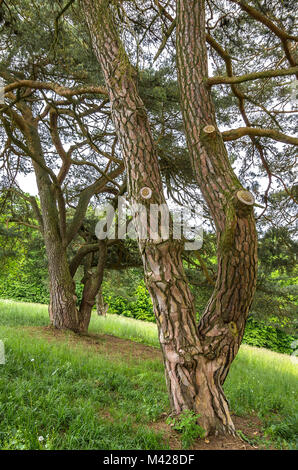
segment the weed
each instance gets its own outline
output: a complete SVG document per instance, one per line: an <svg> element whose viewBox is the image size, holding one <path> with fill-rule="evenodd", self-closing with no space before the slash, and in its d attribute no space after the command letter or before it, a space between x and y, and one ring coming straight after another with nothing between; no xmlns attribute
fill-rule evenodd
<svg viewBox="0 0 298 470"><path fill-rule="evenodd" d="M194 443L195 439L204 437L206 433L204 429L198 424L198 419L201 415L196 414L191 410L185 410L177 417L169 417L166 423L173 427L173 429L181 433L182 443L183 448L186 449L190 447Z"/></svg>

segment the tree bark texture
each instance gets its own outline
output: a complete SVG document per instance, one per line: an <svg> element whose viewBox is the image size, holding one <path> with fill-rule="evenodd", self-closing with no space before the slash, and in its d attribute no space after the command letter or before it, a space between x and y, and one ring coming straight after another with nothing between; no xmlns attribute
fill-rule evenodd
<svg viewBox="0 0 298 470"><path fill-rule="evenodd" d="M200 408L209 409L210 424L218 422L223 429L233 428L222 386L229 370L230 366L238 351L243 335L246 321L255 290L257 271L257 240L253 210L254 196L243 188L232 169L224 143L216 124L215 112L208 85L207 54L205 34L205 5L203 0L177 0L177 64L181 101L185 131L192 166L198 183L216 226L218 246L217 252L218 262L218 270L215 288L198 328L204 355L201 383L205 374L207 380L204 394Z"/></svg>
<svg viewBox="0 0 298 470"><path fill-rule="evenodd" d="M224 254L219 257L219 272L214 294L198 328L196 324L194 304L184 271L181 256L183 246L181 242L172 238L152 240L142 234L142 225L136 217L139 248L142 256L146 283L153 303L163 355L168 389L173 412L178 414L189 408L200 415L199 422L207 432L233 432L234 428L222 388L222 384L233 356L238 350L251 297L250 293L254 285L254 279L250 279L247 269L255 266L255 244L251 246L249 237L252 229L255 238L253 217L250 206L248 213L246 204L239 203L237 192L242 189L230 166L221 138L210 139L210 127L201 134L201 126L215 125L213 108L209 106L210 102L209 93L204 86L204 93L208 96L207 121L195 120L197 109L191 110L191 96L187 95L187 108L183 102L184 118L188 120L188 113L192 114L189 124L195 139L191 144L199 147L202 161L198 161L197 150L192 157L199 183L205 177L205 184L201 188L217 225L221 250ZM146 111L137 89L136 74L119 39L113 15L113 5L107 0L81 0L96 55L103 71L110 99L113 119L121 147L127 173L129 196L131 202L145 205L165 203L156 149L154 144ZM199 105L199 112L206 104L203 97L197 97L194 106ZM143 188L148 188L152 191L148 199L142 198ZM239 293L234 284L241 280ZM244 243L247 251L241 251ZM191 6L197 2L190 1ZM245 299L239 300L243 294ZM194 94L197 89L195 83Z"/></svg>
<svg viewBox="0 0 298 470"><path fill-rule="evenodd" d="M96 304L97 314L100 316L106 316L108 310L108 306L109 307L107 303L105 303L102 291L102 289L100 288L96 296Z"/></svg>

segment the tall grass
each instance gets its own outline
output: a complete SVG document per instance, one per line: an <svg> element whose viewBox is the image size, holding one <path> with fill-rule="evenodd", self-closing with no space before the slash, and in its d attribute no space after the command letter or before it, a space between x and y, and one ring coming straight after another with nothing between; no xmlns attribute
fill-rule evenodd
<svg viewBox="0 0 298 470"><path fill-rule="evenodd" d="M162 441L161 435L151 430L146 424L155 419L167 408L167 399L161 364L152 365L151 360L140 363L113 361L78 344L73 349L68 342L68 333L65 334L65 342L48 342L43 338L30 335L30 330L7 327L0 327L0 337L5 341L6 363L0 367L0 448L5 449L157 449L167 448L167 444Z"/></svg>
<svg viewBox="0 0 298 470"><path fill-rule="evenodd" d="M89 332L101 334L111 334L119 337L133 340L153 346L159 347L157 335L157 328L155 324L116 315L99 316L93 312L89 328ZM0 325L21 326L47 326L49 323L48 306L41 304L36 304L0 299Z"/></svg>
<svg viewBox="0 0 298 470"><path fill-rule="evenodd" d="M111 334L123 338L129 339L157 347L159 347L159 344L156 324L116 315L108 315L104 317L94 314L90 323L89 332Z"/></svg>
<svg viewBox="0 0 298 470"><path fill-rule="evenodd" d="M45 326L49 324L48 305L30 303L22 302L18 302L11 300L0 299L0 325L19 326Z"/></svg>
<svg viewBox="0 0 298 470"><path fill-rule="evenodd" d="M135 448L150 449L167 447L160 436L150 430L147 424L169 410L162 363L158 360L138 361L133 357L129 360L114 356L109 358L102 352L74 343L72 333L64 333L65 341L46 341L39 332L33 336L29 326L42 326L48 324L47 306L12 302L0 300L0 337L5 343L7 362L5 366L0 366L0 448L32 448L81 449L85 448L108 449L130 449ZM257 414L262 420L265 432L277 445L295 449L298 430L297 384L298 369L291 357L263 349L242 345L224 386L232 411L239 415ZM100 334L112 334L158 347L156 325L128 318L111 315L104 317L93 315L89 332ZM37 441L40 435L45 441Z"/></svg>

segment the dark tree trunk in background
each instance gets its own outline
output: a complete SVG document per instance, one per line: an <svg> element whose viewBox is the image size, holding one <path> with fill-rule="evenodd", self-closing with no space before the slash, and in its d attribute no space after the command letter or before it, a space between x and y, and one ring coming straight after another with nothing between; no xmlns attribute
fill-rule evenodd
<svg viewBox="0 0 298 470"><path fill-rule="evenodd" d="M243 196L249 197L248 193L236 194L242 188L232 171L221 139L217 137L210 143L213 157L203 151L200 162L196 153L192 158L201 175L206 181L202 190L217 224L220 239L219 274L214 294L198 329L196 323L194 305L184 271L181 256L183 244L176 240L151 240L141 236L142 224L137 225L138 243L143 261L146 284L153 302L165 367L167 384L173 413L180 413L185 409L190 409L201 415L199 421L208 433L216 431L233 432L234 428L222 389L222 384L230 363L239 347L255 281L256 260L255 255L256 240L253 217L249 200L247 205ZM144 205L165 203L157 155L144 105L137 91L136 76L117 34L111 6L109 0L81 0L97 57L102 68L111 103L112 115L126 167L130 202ZM194 101L192 110L192 97L187 93L187 109L183 102L184 116L197 139L193 144L202 147L197 142L205 139L204 148L209 148L209 133L201 134L202 121L194 121L196 113L205 105L209 106L210 98L204 87L208 102L204 102L204 96ZM215 125L213 108L207 108L208 117L207 124ZM152 193L148 200L141 197L141 188L150 188ZM187 1L192 6L197 2ZM180 58L179 67L184 66ZM244 293L247 299L240 299ZM239 294L235 287L238 282ZM244 291L245 286L250 292ZM197 62L191 66L197 67Z"/></svg>
<svg viewBox="0 0 298 470"><path fill-rule="evenodd" d="M100 288L96 296L96 304L97 314L100 316L106 316L108 309L108 304L104 302L103 293L102 294L102 289Z"/></svg>
<svg viewBox="0 0 298 470"><path fill-rule="evenodd" d="M98 260L95 274L92 270L92 254L90 254L86 257L84 269L84 275L83 282L84 286L82 299L80 307L80 326L82 331L87 331L89 324L91 316L91 312L93 307L96 302L96 297L101 288L103 277L107 251L106 241L99 240L99 245Z"/></svg>

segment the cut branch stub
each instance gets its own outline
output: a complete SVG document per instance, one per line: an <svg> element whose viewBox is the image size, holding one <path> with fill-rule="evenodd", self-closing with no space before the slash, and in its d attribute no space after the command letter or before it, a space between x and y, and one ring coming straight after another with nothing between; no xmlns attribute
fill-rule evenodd
<svg viewBox="0 0 298 470"><path fill-rule="evenodd" d="M210 134L214 132L215 132L215 127L212 125L208 125L204 127L203 130L205 133Z"/></svg>
<svg viewBox="0 0 298 470"><path fill-rule="evenodd" d="M248 191L244 190L239 190L236 195L235 207L237 212L237 215L241 217L241 216L245 216L252 210L253 206L255 203L255 199L252 193Z"/></svg>
<svg viewBox="0 0 298 470"><path fill-rule="evenodd" d="M201 138L204 139L211 140L215 139L217 135L216 128L215 126L210 124L211 125L205 125L207 126L203 127L201 134Z"/></svg>
<svg viewBox="0 0 298 470"><path fill-rule="evenodd" d="M253 195L253 194L248 191L244 190L239 190L237 193L237 198L242 204L250 206L254 204L255 203L255 199Z"/></svg>
<svg viewBox="0 0 298 470"><path fill-rule="evenodd" d="M140 191L140 194L142 198L146 199L150 199L152 195L152 190L148 187L142 187Z"/></svg>

